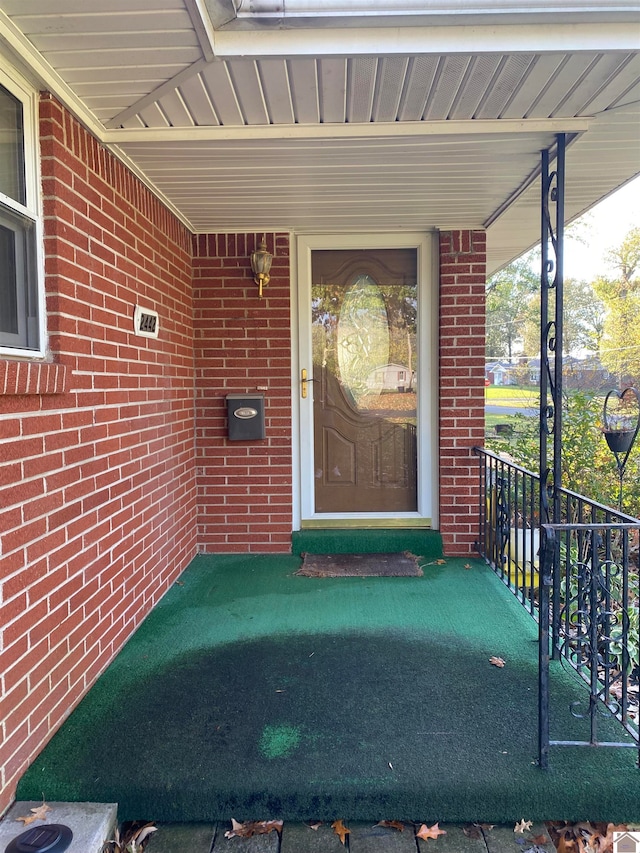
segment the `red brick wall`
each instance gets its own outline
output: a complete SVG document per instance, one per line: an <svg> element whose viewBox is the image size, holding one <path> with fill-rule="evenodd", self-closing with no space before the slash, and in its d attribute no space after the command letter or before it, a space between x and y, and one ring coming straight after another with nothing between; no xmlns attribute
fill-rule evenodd
<svg viewBox="0 0 640 853"><path fill-rule="evenodd" d="M485 286L486 276L486 234L481 231L453 231L440 234L440 344L439 348L440 402L439 440L440 446L440 526L446 553L451 555L471 553L478 534L479 483L477 459L470 448L484 443Z"/></svg>
<svg viewBox="0 0 640 853"><path fill-rule="evenodd" d="M198 482L198 539L200 550L212 552L289 551L292 510L290 318L288 236L268 234L267 243L276 256L265 298L261 302L251 278L249 255L260 235L205 235L194 238L194 311L196 370L196 422ZM441 322L440 355L440 527L448 554L470 554L477 535L478 491L477 460L470 449L484 440L484 334L485 232L457 231L440 234L440 300ZM253 393L265 387L267 434L266 441L236 442L227 440L226 393Z"/></svg>
<svg viewBox="0 0 640 853"><path fill-rule="evenodd" d="M271 279L261 300L251 274L249 256L262 235L207 235L194 238L194 318L196 377L196 420L199 548L206 552L290 552L292 521L291 328L289 238L287 234L266 234L267 248L275 255L271 271ZM227 440L226 394L232 393L255 393L265 389L266 439L253 442Z"/></svg>
<svg viewBox="0 0 640 853"><path fill-rule="evenodd" d="M0 813L11 800L19 774L196 552L191 275L191 238L188 232L117 160L104 150L53 98L44 95L40 104L49 344L55 365L0 362ZM135 303L160 312L159 340L134 337L131 328Z"/></svg>

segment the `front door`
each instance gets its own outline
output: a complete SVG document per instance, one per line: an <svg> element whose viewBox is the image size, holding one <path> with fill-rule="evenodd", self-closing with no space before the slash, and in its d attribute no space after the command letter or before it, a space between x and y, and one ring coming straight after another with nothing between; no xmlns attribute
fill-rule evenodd
<svg viewBox="0 0 640 853"><path fill-rule="evenodd" d="M421 254L417 245L400 246L385 248L311 248L305 265L308 281L299 283L309 296L301 301L301 356L300 389L303 435L303 470L308 472L306 483L303 473L303 520L334 520L358 518L416 518L422 514L420 504L419 421L425 410L421 399L426 384L421 379L421 349L429 349L429 342L419 340Z"/></svg>

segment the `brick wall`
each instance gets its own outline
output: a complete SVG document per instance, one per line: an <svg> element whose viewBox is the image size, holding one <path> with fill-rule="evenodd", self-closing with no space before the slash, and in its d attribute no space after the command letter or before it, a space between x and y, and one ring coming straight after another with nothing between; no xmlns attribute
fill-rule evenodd
<svg viewBox="0 0 640 853"><path fill-rule="evenodd" d="M11 802L17 777L195 553L195 497L191 275L191 238L187 230L114 158L110 155L53 99L45 94L41 103L41 139L45 223L47 307L52 365L0 360L0 812ZM159 340L134 337L131 328L135 303L160 312Z"/></svg>
<svg viewBox="0 0 640 853"><path fill-rule="evenodd" d="M291 329L289 236L266 234L267 247L274 255L271 277L261 300L252 278L249 256L263 235L202 235L194 238L194 322L196 373L196 422L199 549L206 552L290 552L292 519ZM257 393L262 389L265 396L266 439L248 442L227 440L226 394L232 393Z"/></svg>
<svg viewBox="0 0 640 853"><path fill-rule="evenodd" d="M440 526L446 553L452 555L470 553L478 534L479 479L477 458L472 453L471 448L484 442L485 287L486 275L486 234L481 231L453 231L440 234L440 344L439 348L440 400L439 440L440 446Z"/></svg>

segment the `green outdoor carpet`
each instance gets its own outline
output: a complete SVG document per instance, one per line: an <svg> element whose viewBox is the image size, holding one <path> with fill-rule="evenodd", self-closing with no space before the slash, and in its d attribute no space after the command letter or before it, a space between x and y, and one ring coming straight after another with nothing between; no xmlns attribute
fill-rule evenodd
<svg viewBox="0 0 640 853"><path fill-rule="evenodd" d="M482 561L425 561L423 578L296 578L300 560L286 555L197 557L24 776L18 791L19 799L118 801L120 817L170 821L299 819L401 820L504 823L524 819L640 821L640 771L634 763L638 752L631 749L552 748L550 770L537 768L537 625ZM570 716L569 703L584 696L583 687L556 665L553 670L553 737L584 736L583 723ZM507 660L503 669L488 663L493 654Z"/></svg>
<svg viewBox="0 0 640 853"><path fill-rule="evenodd" d="M292 550L294 554L301 555L305 553L324 554L400 552L408 551L430 559L441 558L443 554L442 536L438 531L427 528L378 528L316 529L312 528L292 532Z"/></svg>

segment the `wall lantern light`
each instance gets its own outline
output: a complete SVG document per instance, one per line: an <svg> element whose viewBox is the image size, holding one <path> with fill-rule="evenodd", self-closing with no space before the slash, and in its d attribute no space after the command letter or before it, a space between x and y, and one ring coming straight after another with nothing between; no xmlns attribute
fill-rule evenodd
<svg viewBox="0 0 640 853"><path fill-rule="evenodd" d="M269 282L270 278L269 274L273 258L273 255L267 251L264 235L262 240L259 244L258 249L251 252L251 268L254 275L254 280L259 288L259 297L263 297L263 287Z"/></svg>

